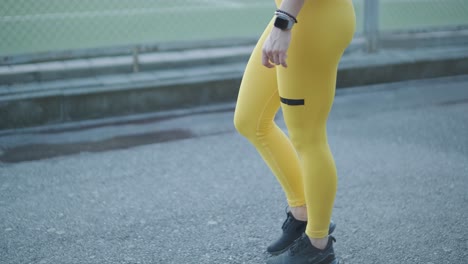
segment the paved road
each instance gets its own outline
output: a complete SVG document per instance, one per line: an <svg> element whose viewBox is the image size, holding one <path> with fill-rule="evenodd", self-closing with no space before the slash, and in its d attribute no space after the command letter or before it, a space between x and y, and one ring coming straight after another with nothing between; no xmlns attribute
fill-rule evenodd
<svg viewBox="0 0 468 264"><path fill-rule="evenodd" d="M207 108L199 114L149 118L145 120L76 129L51 130L33 134L21 134L0 137L0 263L251 263L265 263L267 245L278 236L284 216L285 201L279 186L252 146L234 131L232 123L232 104ZM347 264L400 263L468 263L468 75L455 78L417 81L339 90L329 122L329 141L338 166L339 187L333 219L338 223L336 252ZM279 114L278 123L285 128Z"/></svg>

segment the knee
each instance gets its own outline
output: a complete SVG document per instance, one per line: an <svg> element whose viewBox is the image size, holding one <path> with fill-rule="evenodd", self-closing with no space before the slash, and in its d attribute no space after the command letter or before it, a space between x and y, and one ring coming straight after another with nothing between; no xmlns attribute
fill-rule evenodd
<svg viewBox="0 0 468 264"><path fill-rule="evenodd" d="M243 114L236 112L234 115L234 125L237 131L242 135L250 140L261 140L270 133L274 125L273 120L265 119L259 119L254 115L250 113L243 113Z"/></svg>
<svg viewBox="0 0 468 264"><path fill-rule="evenodd" d="M289 133L290 138L291 142L296 150L300 153L304 153L310 150L315 150L319 149L327 144L326 135L316 130L311 130L303 129L305 130L294 131Z"/></svg>
<svg viewBox="0 0 468 264"><path fill-rule="evenodd" d="M237 112L235 112L233 121L235 129L237 130L239 134L243 135L245 137L249 138L255 135L255 126L251 123L253 123L247 116L240 114Z"/></svg>
<svg viewBox="0 0 468 264"><path fill-rule="evenodd" d="M290 140L292 144L298 153L303 153L303 150L309 145L305 137L298 135L289 133Z"/></svg>

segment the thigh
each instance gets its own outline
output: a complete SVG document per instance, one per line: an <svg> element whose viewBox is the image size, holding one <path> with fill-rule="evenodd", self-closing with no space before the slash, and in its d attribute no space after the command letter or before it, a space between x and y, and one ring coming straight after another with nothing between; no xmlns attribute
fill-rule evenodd
<svg viewBox="0 0 468 264"><path fill-rule="evenodd" d="M300 22L294 27L291 43L288 52L288 68L278 68L278 86L280 96L293 101L282 100L286 102L304 102L293 105L283 102L282 106L286 123L288 127L314 128L325 124L334 99L337 73L339 61L345 49L350 43L354 33L354 11L351 0L328 0L326 1L310 1L306 3L298 18Z"/></svg>
<svg viewBox="0 0 468 264"><path fill-rule="evenodd" d="M314 128L325 125L327 119L334 99L337 73L337 69L335 65L315 64L310 65L305 65L301 68L293 69L278 69L278 87L281 104L285 121L289 129L299 128L303 129L308 128Z"/></svg>
<svg viewBox="0 0 468 264"><path fill-rule="evenodd" d="M262 65L262 50L264 41L268 37L273 25L272 20L268 25L256 45L247 64L242 80L238 96L235 113L236 119L248 119L255 122L262 118L268 120L273 119L280 106L278 92L277 77L275 68L270 69Z"/></svg>

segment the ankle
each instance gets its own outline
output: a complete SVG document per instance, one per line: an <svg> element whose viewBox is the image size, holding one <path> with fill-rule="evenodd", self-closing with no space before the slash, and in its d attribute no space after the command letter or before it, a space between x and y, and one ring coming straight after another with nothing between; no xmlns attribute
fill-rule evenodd
<svg viewBox="0 0 468 264"><path fill-rule="evenodd" d="M314 238L310 238L309 236L309 239L312 245L317 248L321 250L325 249L328 243L328 236L324 238L318 238L320 239Z"/></svg>
<svg viewBox="0 0 468 264"><path fill-rule="evenodd" d="M295 219L299 220L300 221L307 221L307 210L306 206L300 206L298 207L290 207L290 210Z"/></svg>

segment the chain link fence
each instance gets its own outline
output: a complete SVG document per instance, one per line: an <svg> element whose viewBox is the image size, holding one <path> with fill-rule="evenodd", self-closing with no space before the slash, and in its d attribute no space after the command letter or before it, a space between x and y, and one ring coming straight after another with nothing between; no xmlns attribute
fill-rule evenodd
<svg viewBox="0 0 468 264"><path fill-rule="evenodd" d="M194 41L212 39L236 38L250 36L255 36L266 23L274 7L274 0L251 1L247 0L239 1L205 0L156 0L3 0L0 16L1 32L0 55L6 55L72 49L104 47L133 44L174 42L179 41Z"/></svg>
<svg viewBox="0 0 468 264"><path fill-rule="evenodd" d="M272 15L275 7L274 0L2 0L0 12L0 57L47 52L95 48L104 48L128 45L151 44L246 38L257 38ZM391 31L399 31L419 29L431 29L451 26L468 25L468 0L353 0L356 11L358 34L364 32L365 15L365 1L378 1L378 12L376 30Z"/></svg>

